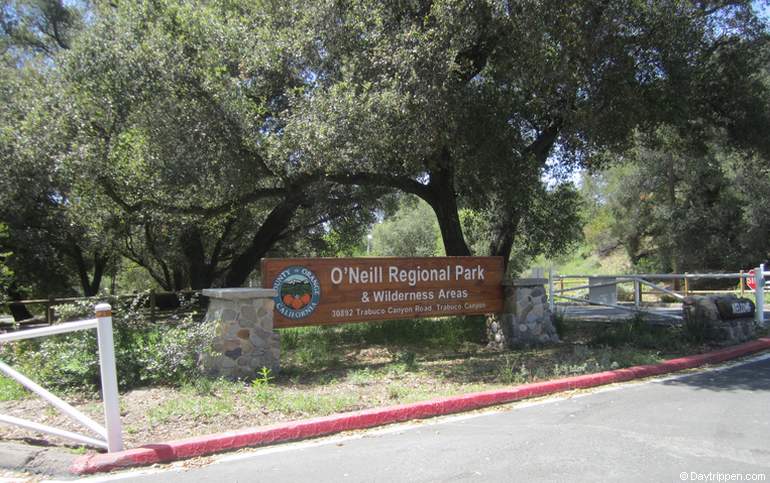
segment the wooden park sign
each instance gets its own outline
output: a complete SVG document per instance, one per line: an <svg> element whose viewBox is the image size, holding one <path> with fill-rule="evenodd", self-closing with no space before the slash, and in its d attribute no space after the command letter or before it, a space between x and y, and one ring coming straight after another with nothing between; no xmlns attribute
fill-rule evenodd
<svg viewBox="0 0 770 483"><path fill-rule="evenodd" d="M261 267L262 287L276 289L274 323L276 327L285 327L455 315L483 314L499 312L503 309L503 294L502 283L504 272L502 257L366 258L319 258L263 259Z"/></svg>

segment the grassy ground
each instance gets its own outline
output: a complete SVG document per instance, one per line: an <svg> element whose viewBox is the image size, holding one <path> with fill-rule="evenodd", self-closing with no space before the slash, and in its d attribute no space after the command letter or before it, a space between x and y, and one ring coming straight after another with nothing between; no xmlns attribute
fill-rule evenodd
<svg viewBox="0 0 770 483"><path fill-rule="evenodd" d="M690 342L676 329L651 328L638 321L608 327L558 321L563 343L546 347L502 352L489 351L483 344L483 320L471 318L406 321L321 328L282 329L282 371L278 374L263 373L250 381L231 381L196 378L175 386L138 387L121 394L121 411L127 447L165 440L367 408L410 402L531 382L656 362L678 355L700 352L708 348ZM8 380L0 379L0 413L27 418L36 414L36 421L72 429L71 422L35 398L24 398L23 390ZM101 408L97 393L79 390L66 394L66 399L97 419L101 420ZM33 441L64 442L9 427L0 427L0 438Z"/></svg>
<svg viewBox="0 0 770 483"><path fill-rule="evenodd" d="M551 266L555 272L561 274L604 275L628 273L632 268L627 255L621 247L608 253L600 255L592 246L581 245L568 254L554 259L549 259L542 256L537 257L531 262L529 267L522 271L524 275L532 269L538 267L547 269Z"/></svg>

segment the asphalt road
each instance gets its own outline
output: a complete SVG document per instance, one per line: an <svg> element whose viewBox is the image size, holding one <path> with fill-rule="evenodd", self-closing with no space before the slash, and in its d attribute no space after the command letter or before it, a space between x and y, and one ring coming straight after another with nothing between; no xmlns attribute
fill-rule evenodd
<svg viewBox="0 0 770 483"><path fill-rule="evenodd" d="M337 482L560 481L718 481L719 475L757 476L767 482L770 477L770 353L742 365L643 383L630 383L575 397L512 405L498 411L452 417L348 437L262 449L221 457L212 464L190 469L152 470L109 477L110 481L157 482Z"/></svg>

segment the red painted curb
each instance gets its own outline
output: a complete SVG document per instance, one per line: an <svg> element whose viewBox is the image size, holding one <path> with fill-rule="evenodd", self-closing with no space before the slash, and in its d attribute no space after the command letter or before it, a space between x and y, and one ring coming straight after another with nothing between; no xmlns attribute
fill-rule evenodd
<svg viewBox="0 0 770 483"><path fill-rule="evenodd" d="M202 436L146 446L114 453L86 455L78 458L70 468L71 472L79 475L110 471L114 469L165 462L242 448L323 436L345 431L368 428L403 421L432 417L476 409L569 390L592 387L670 373L728 360L761 351L770 348L770 338L763 338L736 346L703 354L672 359L659 364L638 366L593 374L517 386L509 389L493 390L389 407L372 409L242 430Z"/></svg>

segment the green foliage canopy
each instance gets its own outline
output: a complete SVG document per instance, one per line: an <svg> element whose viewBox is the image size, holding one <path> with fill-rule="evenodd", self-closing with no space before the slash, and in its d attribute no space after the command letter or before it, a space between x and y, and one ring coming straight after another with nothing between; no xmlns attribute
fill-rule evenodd
<svg viewBox="0 0 770 483"><path fill-rule="evenodd" d="M57 0L3 1L3 105L1 115L2 195L6 203L2 218L16 242L13 259L41 260L40 266L76 267L84 291L93 291L116 252L145 267L164 288L241 285L265 253L322 253L329 233L344 233L340 240L363 234L384 194L394 190L417 196L434 212L446 255L487 254L504 256L563 250L578 237L579 203L566 177L576 165L598 164L597 152L624 152L632 143L634 133L649 135L665 124L682 143L716 132L732 148L768 153L767 31L748 2L527 1L519 2L453 0L388 2L362 0L353 2L124 1L94 2L86 13ZM751 215L758 234L764 230L759 212ZM717 176L704 167L702 186ZM724 212L716 218L729 222L733 214ZM22 257L23 246L37 247Z"/></svg>
<svg viewBox="0 0 770 483"><path fill-rule="evenodd" d="M371 234L371 254L379 256L426 257L443 255L440 243L440 234L435 216L429 205L422 200L412 197L404 197L393 216L385 218L382 222L375 225Z"/></svg>
<svg viewBox="0 0 770 483"><path fill-rule="evenodd" d="M767 104L756 103L768 90L753 77L761 63L755 53L767 40L766 30L754 14L750 2L566 2L469 2L448 0L437 2L317 2L299 7L298 30L314 36L300 48L308 69L304 88L292 99L283 134L303 168L343 183L392 187L424 199L435 211L447 254L470 254L458 215L464 207L483 213L490 253L508 258L522 229L522 220L535 204L544 179L589 161L598 150L626 148L635 129L647 131L665 121L681 130L724 129L736 144L767 147L761 126L767 123Z"/></svg>

